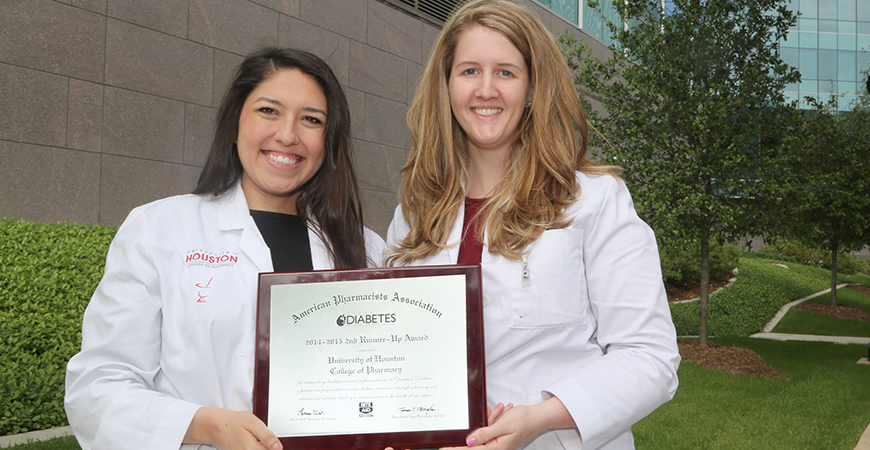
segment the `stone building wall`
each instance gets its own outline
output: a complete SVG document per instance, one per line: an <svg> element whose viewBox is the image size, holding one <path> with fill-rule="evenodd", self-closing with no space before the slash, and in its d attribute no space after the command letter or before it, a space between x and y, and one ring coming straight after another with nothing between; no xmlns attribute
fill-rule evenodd
<svg viewBox="0 0 870 450"><path fill-rule="evenodd" d="M216 109L232 72L245 55L263 45L295 47L317 54L330 64L345 89L350 103L357 170L363 190L367 224L384 236L396 202L397 174L405 159L411 142L404 117L439 27L378 0L0 0L0 216L49 223L63 221L118 226L133 207L163 197L190 191L195 185L210 143ZM525 1L558 37L567 30L603 53L605 47L536 3Z"/></svg>

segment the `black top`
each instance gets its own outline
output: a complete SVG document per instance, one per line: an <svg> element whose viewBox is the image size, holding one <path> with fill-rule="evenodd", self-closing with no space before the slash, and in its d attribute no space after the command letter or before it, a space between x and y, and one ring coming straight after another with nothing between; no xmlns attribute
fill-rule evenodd
<svg viewBox="0 0 870 450"><path fill-rule="evenodd" d="M277 272L302 271L313 270L308 230L304 221L299 216L274 212L251 210L250 212L271 253L273 270Z"/></svg>

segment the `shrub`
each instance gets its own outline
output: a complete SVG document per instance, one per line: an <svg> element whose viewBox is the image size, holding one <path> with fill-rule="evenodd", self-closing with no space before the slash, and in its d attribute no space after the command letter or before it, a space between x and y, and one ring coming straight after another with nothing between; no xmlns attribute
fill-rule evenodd
<svg viewBox="0 0 870 450"><path fill-rule="evenodd" d="M824 268L830 270L832 266L831 252L823 249L812 248L793 241L785 240L767 244L760 251L776 258L787 258L802 264L807 265ZM853 274L860 271L867 272L870 267L870 263L862 263L851 255L847 254L838 253L837 256L838 265L837 270L838 274Z"/></svg>
<svg viewBox="0 0 870 450"><path fill-rule="evenodd" d="M49 225L2 219L0 223L0 349L0 396L4 404L0 422L0 435L11 434L66 425L67 421L63 406L64 383L66 363L80 348L82 314L102 275L108 246L117 229L88 225L61 224Z"/></svg>
<svg viewBox="0 0 870 450"><path fill-rule="evenodd" d="M700 243L696 241L685 240L659 241L663 277L666 282L680 285L690 283L697 283L700 279ZM740 251L730 246L715 242L710 243L710 279L715 280L724 280L729 278L733 270L737 267Z"/></svg>
<svg viewBox="0 0 870 450"><path fill-rule="evenodd" d="M775 257L786 257L801 264L817 267L823 267L825 262L825 256L827 252L820 249L811 248L796 242L787 240L778 240L778 241L766 244L761 248L760 252L771 255Z"/></svg>
<svg viewBox="0 0 870 450"><path fill-rule="evenodd" d="M747 254L738 261L739 276L734 284L709 297L708 329L711 336L746 336L760 331L782 306L789 302L828 288L830 283L830 272L824 269L787 262L788 268L776 266L781 260L767 259ZM671 304L671 311L679 335L696 335L698 331L698 302Z"/></svg>

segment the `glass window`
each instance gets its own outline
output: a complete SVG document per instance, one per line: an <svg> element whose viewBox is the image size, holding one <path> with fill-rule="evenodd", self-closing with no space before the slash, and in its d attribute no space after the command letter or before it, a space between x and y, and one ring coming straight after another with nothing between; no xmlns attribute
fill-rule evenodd
<svg viewBox="0 0 870 450"><path fill-rule="evenodd" d="M845 33L854 34L856 31L856 21L838 21L838 31L841 33Z"/></svg>
<svg viewBox="0 0 870 450"><path fill-rule="evenodd" d="M798 100L798 93L794 92L785 92L784 95L785 101L789 103Z"/></svg>
<svg viewBox="0 0 870 450"><path fill-rule="evenodd" d="M857 50L856 45L856 35L849 35L840 34L838 37L838 50L849 50L853 51Z"/></svg>
<svg viewBox="0 0 870 450"><path fill-rule="evenodd" d="M812 18L818 18L818 0L800 0L800 11L803 15L803 17ZM829 1L831 0L824 0Z"/></svg>
<svg viewBox="0 0 870 450"><path fill-rule="evenodd" d="M818 82L815 80L808 80L802 82L800 88L801 95L816 95L818 92Z"/></svg>
<svg viewBox="0 0 870 450"><path fill-rule="evenodd" d="M856 53L851 51L838 51L838 64L839 80L848 81L856 81L857 79Z"/></svg>
<svg viewBox="0 0 870 450"><path fill-rule="evenodd" d="M576 25L578 22L578 0L552 0L548 2L553 10L555 12Z"/></svg>
<svg viewBox="0 0 870 450"><path fill-rule="evenodd" d="M856 0L838 0L838 19L843 20L854 20L856 12L855 8L856 4Z"/></svg>
<svg viewBox="0 0 870 450"><path fill-rule="evenodd" d="M840 81L838 84L838 93L843 94L857 94L857 82L848 82Z"/></svg>
<svg viewBox="0 0 870 450"><path fill-rule="evenodd" d="M819 80L837 80L837 64L838 52L835 50L819 50L818 76Z"/></svg>
<svg viewBox="0 0 870 450"><path fill-rule="evenodd" d="M794 48L780 48L780 54L783 61L791 66L795 67L799 67L799 50Z"/></svg>
<svg viewBox="0 0 870 450"><path fill-rule="evenodd" d="M801 73L802 79L818 79L818 58L816 49L800 49L800 61L799 70Z"/></svg>
<svg viewBox="0 0 870 450"><path fill-rule="evenodd" d="M866 21L870 22L870 1L862 0L857 1L856 16L855 16L858 21Z"/></svg>
<svg viewBox="0 0 870 450"><path fill-rule="evenodd" d="M799 44L801 48L818 48L818 34L814 32L801 32L799 35Z"/></svg>
<svg viewBox="0 0 870 450"><path fill-rule="evenodd" d="M814 18L806 18L802 17L798 19L799 25L799 29L802 31L818 31L818 20Z"/></svg>
<svg viewBox="0 0 870 450"><path fill-rule="evenodd" d="M584 5L583 22L581 25L582 29L591 35L599 39L603 39L604 29L606 27L602 18L599 12Z"/></svg>
<svg viewBox="0 0 870 450"><path fill-rule="evenodd" d="M819 49L837 50L837 35L832 33L819 33Z"/></svg>
<svg viewBox="0 0 870 450"><path fill-rule="evenodd" d="M870 22L857 22L857 30L856 32L860 34L870 35Z"/></svg>
<svg viewBox="0 0 870 450"><path fill-rule="evenodd" d="M856 57L856 64L858 69L861 74L857 81L866 80L866 76L863 72L870 68L870 52L866 51L858 51Z"/></svg>
<svg viewBox="0 0 870 450"><path fill-rule="evenodd" d="M826 0L819 2L819 13L818 17L821 19L837 19L837 2L829 0Z"/></svg>
<svg viewBox="0 0 870 450"><path fill-rule="evenodd" d="M856 44L857 50L864 51L870 51L870 36L865 36L859 35L856 36L857 46Z"/></svg>
<svg viewBox="0 0 870 450"><path fill-rule="evenodd" d="M857 100L857 95L846 94L848 95L844 95L840 101L840 105L849 105L856 100ZM851 107L848 109L852 109Z"/></svg>
<svg viewBox="0 0 870 450"><path fill-rule="evenodd" d="M819 24L818 24L820 32L830 32L834 33L838 31L838 22L835 20L818 20Z"/></svg>

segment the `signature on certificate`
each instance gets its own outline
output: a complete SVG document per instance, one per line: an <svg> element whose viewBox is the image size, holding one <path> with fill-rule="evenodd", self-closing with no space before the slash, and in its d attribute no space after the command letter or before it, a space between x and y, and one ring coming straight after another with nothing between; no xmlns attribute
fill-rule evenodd
<svg viewBox="0 0 870 450"><path fill-rule="evenodd" d="M404 413L415 412L434 412L438 410L433 403L432 405L428 406L423 406L399 407L399 411Z"/></svg>
<svg viewBox="0 0 870 450"><path fill-rule="evenodd" d="M304 407L298 411L298 415L301 416L311 416L324 415L323 411L317 410L306 411Z"/></svg>

